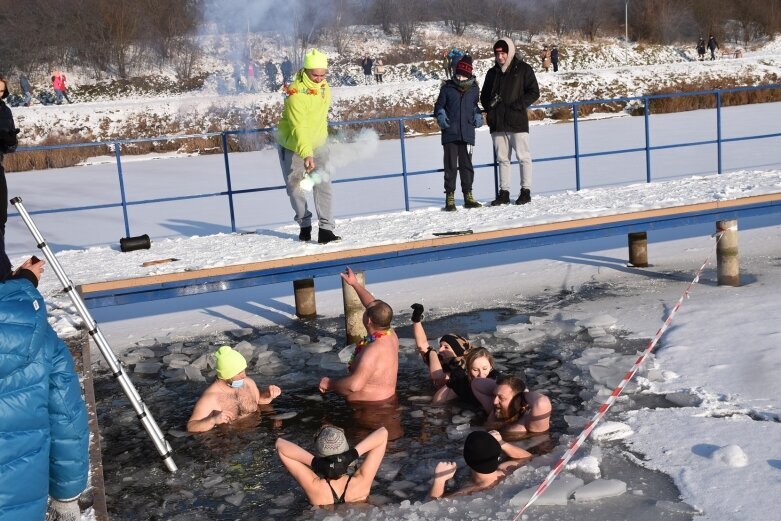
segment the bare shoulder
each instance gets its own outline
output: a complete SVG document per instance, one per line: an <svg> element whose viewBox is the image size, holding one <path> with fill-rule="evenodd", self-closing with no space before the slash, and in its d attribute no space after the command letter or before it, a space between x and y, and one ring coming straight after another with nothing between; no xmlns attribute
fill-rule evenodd
<svg viewBox="0 0 781 521"><path fill-rule="evenodd" d="M550 399L546 396L540 393L536 392L531 392L531 397L530 401L532 406L536 408L546 409L550 409L551 405Z"/></svg>

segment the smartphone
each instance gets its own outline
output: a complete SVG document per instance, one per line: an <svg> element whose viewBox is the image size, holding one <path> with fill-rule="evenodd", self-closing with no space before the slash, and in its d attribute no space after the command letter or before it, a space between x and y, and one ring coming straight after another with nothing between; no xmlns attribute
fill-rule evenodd
<svg viewBox="0 0 781 521"><path fill-rule="evenodd" d="M36 264L41 261L40 260L37 256L33 255L32 255L30 260L31 260L33 264Z"/></svg>

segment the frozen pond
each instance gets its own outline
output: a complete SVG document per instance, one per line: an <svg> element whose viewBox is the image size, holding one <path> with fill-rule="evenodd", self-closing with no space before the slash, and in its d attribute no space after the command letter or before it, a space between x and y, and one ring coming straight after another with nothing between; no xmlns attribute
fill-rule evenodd
<svg viewBox="0 0 781 521"><path fill-rule="evenodd" d="M296 323L296 329L235 330L218 337L200 338L169 345L145 345L130 349L122 355L142 396L174 447L179 473L168 474L114 379L103 369L96 372L95 384L103 443L103 459L109 515L114 519L371 519L512 519L520 507L518 493L537 485L589 417L626 372L648 341L634 338L607 314L576 321L567 311L568 306L583 299L600 300L635 288L606 284L584 286L576 293L566 291L519 302L511 308L477 310L425 322L431 340L451 331L466 333L474 343L490 348L501 371L524 376L529 387L550 396L554 409L550 436L521 441L536 457L493 490L463 498L428 501L426 497L434 464L443 459L459 461L458 485L469 479L461 456L462 440L483 417L457 403L442 407L428 405L433 390L413 342L407 313L394 319L401 342L397 407L353 411L336 395L321 396L316 387L321 375L339 376L347 373L337 340L342 337L342 319L318 320L316 324ZM689 520L697 513L678 499L679 493L668 476L646 469L621 443L622 423L614 429L604 429L599 439L589 440L557 482L591 484L562 505L534 504L527 519L568 520ZM392 438L367 505L341 506L335 510L310 508L302 491L284 470L275 453L273 444L279 435L311 449L315 432L324 421L344 427L351 443L382 424L389 429ZM283 393L268 409L232 428L220 427L206 434L188 435L184 428L197 398L214 375L206 355L226 342L244 351L249 363L248 373L261 387L273 383L282 387ZM672 407L672 402L643 392L643 381L657 378L652 358L608 415L607 422L617 411L645 407Z"/></svg>

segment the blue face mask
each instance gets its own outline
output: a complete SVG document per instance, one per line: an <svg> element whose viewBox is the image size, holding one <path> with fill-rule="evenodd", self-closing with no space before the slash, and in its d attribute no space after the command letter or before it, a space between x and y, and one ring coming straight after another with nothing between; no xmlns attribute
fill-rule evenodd
<svg viewBox="0 0 781 521"><path fill-rule="evenodd" d="M242 380L235 380L230 383L230 387L235 389L240 388L244 385L244 379L240 379Z"/></svg>

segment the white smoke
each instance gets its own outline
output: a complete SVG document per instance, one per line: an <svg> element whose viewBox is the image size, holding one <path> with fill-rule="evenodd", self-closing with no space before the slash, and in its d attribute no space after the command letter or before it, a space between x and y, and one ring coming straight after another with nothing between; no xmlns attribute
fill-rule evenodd
<svg viewBox="0 0 781 521"><path fill-rule="evenodd" d="M339 169L357 161L372 157L376 154L379 142L379 134L372 129L365 128L357 132L346 129L339 129L336 134L329 136L327 142L316 151L315 158L316 168L312 172L304 174L299 186L302 190L310 191L319 183L330 180Z"/></svg>

